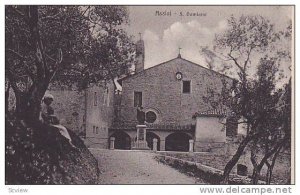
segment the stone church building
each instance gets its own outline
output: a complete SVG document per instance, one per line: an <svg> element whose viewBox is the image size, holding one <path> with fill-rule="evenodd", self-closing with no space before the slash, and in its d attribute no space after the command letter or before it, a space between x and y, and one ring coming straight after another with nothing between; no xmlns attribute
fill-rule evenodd
<svg viewBox="0 0 300 195"><path fill-rule="evenodd" d="M207 150L211 147L222 147L226 141L226 137L236 135L237 131L237 127L222 124L226 119L226 112L223 110L213 110L211 106L203 97L207 96L208 88L220 93L223 85L222 80L232 85L233 79L183 58L180 54L175 58L147 69L144 68L144 60L145 52L143 40L139 40L136 45L137 49L137 62L134 74L122 77L106 83L102 83L90 87L83 92L74 94L74 101L73 105L54 105L60 118L64 118L65 126L77 128L78 132L82 132L85 142L89 147L104 148L110 148L110 138L114 138L114 148L119 149L132 149L136 140L137 132L136 125L138 124L137 117L137 107L142 105L146 118L146 138L149 149L153 148L153 140L155 137L158 141L158 150L189 151L189 141L193 139L194 151L200 151ZM61 92L53 90L51 92L55 97L61 96L60 100L55 100L54 102L64 101L62 96L69 96ZM69 114L65 114L67 108L71 110ZM61 111L64 106L64 111Z"/></svg>

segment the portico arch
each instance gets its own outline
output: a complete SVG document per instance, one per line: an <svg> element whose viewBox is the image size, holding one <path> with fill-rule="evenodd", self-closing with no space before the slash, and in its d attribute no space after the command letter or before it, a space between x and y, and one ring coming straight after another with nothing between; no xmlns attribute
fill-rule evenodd
<svg viewBox="0 0 300 195"><path fill-rule="evenodd" d="M189 135L190 134L179 132L181 133L177 132L179 133L175 132L177 133L173 133L167 136L165 140L165 150L168 151L189 151L189 140L193 138Z"/></svg>
<svg viewBox="0 0 300 195"><path fill-rule="evenodd" d="M110 137L110 138L113 137L115 138L114 147L116 149L122 149L127 150L131 149L131 139L130 137L126 132L122 131L117 131L113 133Z"/></svg>
<svg viewBox="0 0 300 195"><path fill-rule="evenodd" d="M153 139L156 138L158 140L157 145L157 150L160 151L160 137L156 134L152 132L147 132L146 135L146 139L148 146L152 151L153 149Z"/></svg>

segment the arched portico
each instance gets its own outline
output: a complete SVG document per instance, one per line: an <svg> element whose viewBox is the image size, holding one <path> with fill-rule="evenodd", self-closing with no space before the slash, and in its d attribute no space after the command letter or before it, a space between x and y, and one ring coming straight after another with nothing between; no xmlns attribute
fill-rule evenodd
<svg viewBox="0 0 300 195"><path fill-rule="evenodd" d="M147 132L146 139L148 146L152 151L153 149L153 139L156 138L158 140L157 145L157 150L160 151L160 137L156 134L152 132Z"/></svg>
<svg viewBox="0 0 300 195"><path fill-rule="evenodd" d="M113 137L115 138L114 147L116 149L122 149L127 150L131 149L131 139L130 137L126 132L122 131L117 131L113 133L110 137L110 138Z"/></svg>
<svg viewBox="0 0 300 195"><path fill-rule="evenodd" d="M189 151L189 140L193 138L189 135L190 134L179 132L181 133L178 132L174 133L173 133L167 136L165 140L165 150L168 151Z"/></svg>

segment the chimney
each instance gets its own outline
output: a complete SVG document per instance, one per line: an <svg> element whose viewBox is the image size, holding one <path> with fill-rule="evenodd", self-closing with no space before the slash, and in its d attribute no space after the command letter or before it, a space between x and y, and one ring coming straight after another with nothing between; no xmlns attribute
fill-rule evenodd
<svg viewBox="0 0 300 195"><path fill-rule="evenodd" d="M140 72L144 70L144 66L145 52L144 41L142 40L141 33L139 33L140 36L140 40L137 41L136 46L136 54L137 62L135 66L135 73L136 73Z"/></svg>

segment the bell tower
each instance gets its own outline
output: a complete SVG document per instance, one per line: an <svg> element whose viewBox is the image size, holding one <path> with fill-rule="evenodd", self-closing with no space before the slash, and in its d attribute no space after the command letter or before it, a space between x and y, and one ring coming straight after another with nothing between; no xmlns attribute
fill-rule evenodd
<svg viewBox="0 0 300 195"><path fill-rule="evenodd" d="M137 61L135 67L135 73L137 73L143 71L144 69L145 52L144 41L142 39L141 33L139 33L140 39L137 41L136 46L136 55Z"/></svg>

